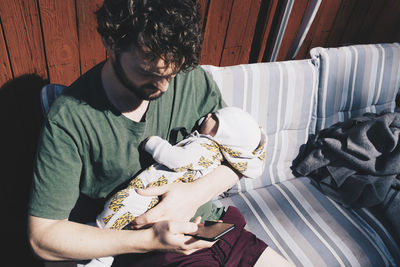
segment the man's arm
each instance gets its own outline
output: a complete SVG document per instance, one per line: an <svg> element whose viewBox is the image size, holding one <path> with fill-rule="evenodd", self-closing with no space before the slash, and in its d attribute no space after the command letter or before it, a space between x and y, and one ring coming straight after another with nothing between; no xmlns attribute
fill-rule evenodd
<svg viewBox="0 0 400 267"><path fill-rule="evenodd" d="M29 216L28 221L29 241L35 253L40 257L47 260L66 260L89 259L128 253L142 253L157 250L189 254L199 249L210 247L213 243L194 239L183 234L196 231L199 220L195 223L185 222L160 222L147 229L131 231L127 230L117 230L103 229L82 224L72 222L65 220L53 220Z"/></svg>
<svg viewBox="0 0 400 267"><path fill-rule="evenodd" d="M156 206L148 211L144 214L136 218L134 222L138 227L164 220L171 220L188 221L192 218L199 207L203 204L234 186L239 180L239 175L229 167L225 165L221 165L210 173L190 183L173 183L158 187L154 187L146 189L139 189L138 191L140 195L153 196L158 195L163 197L161 202Z"/></svg>

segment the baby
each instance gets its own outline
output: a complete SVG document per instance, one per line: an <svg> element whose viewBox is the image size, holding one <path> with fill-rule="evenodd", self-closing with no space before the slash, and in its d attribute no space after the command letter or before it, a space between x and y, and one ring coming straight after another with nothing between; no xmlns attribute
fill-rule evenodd
<svg viewBox="0 0 400 267"><path fill-rule="evenodd" d="M151 197L139 195L136 191L137 188L147 188L177 182L190 182L211 172L225 161L235 170L245 177L254 178L261 176L264 168L266 135L263 130L249 114L238 108L232 107L226 107L206 116L199 120L200 132L195 131L183 140L173 146L158 136L150 136L144 144L144 149L151 154L156 162L148 168L143 171L129 183L128 187L118 192L106 202L103 212L98 215L96 223L99 228L121 229L128 225L137 217L156 205L159 201L158 197ZM86 266L109 266L112 262L112 257L108 257L94 260Z"/></svg>

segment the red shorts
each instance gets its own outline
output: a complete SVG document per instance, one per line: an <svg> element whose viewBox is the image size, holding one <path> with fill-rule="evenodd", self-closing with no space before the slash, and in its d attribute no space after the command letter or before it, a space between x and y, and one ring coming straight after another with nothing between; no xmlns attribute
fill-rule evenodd
<svg viewBox="0 0 400 267"><path fill-rule="evenodd" d="M236 225L235 229L225 235L210 248L200 250L190 255L186 255L174 253L157 252L153 252L142 254L132 254L117 256L112 266L128 267L141 266L254 266L254 265L267 246L263 241L259 239L253 234L244 229L246 223L244 218L240 212L236 207L230 206L222 218L223 222L232 223Z"/></svg>

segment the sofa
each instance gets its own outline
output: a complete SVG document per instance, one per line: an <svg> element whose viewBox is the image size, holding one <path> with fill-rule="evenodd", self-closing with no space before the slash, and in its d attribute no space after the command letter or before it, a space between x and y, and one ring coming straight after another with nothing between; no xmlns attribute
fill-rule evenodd
<svg viewBox="0 0 400 267"><path fill-rule="evenodd" d="M258 63L225 67L201 66L211 75L218 85L227 104L242 108L247 111L256 118L267 134L267 146L266 165L262 176L255 180L243 178L237 185L214 200L217 205L233 205L239 208L247 220L246 227L296 266L400 266L400 246L391 233L391 229L367 208L355 209L346 208L323 194L313 185L308 177L295 177L291 168L293 162L310 136L335 123L369 112L377 113L388 110L393 112L396 108L395 99L400 87L400 43L384 44L355 45L336 48L314 48L310 51L311 59L266 63ZM46 112L54 99L62 90L62 86L45 86L42 92L42 104Z"/></svg>

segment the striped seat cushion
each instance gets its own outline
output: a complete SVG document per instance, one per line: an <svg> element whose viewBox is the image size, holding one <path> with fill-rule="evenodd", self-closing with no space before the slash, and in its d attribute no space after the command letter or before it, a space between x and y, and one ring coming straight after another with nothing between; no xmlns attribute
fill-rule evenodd
<svg viewBox="0 0 400 267"><path fill-rule="evenodd" d="M313 118L315 118L315 100L317 85L317 69L309 60L251 64L226 67L203 66L212 76L218 85L224 99L227 105L239 107L250 113L264 129L267 135L267 145L266 166L261 179L243 179L229 192L233 193L242 192L252 189L258 188L293 178L290 168L293 160L299 152L299 147L306 142L310 131L314 126Z"/></svg>
<svg viewBox="0 0 400 267"><path fill-rule="evenodd" d="M309 178L301 177L270 186L236 194L226 198L215 200L216 204L227 206L232 205L238 207L247 220L249 230L255 234L296 266L374 266L400 266L400 250L384 229L375 218L364 210L355 211L346 209L327 198L311 184ZM371 221L376 224L374 230L371 226Z"/></svg>
<svg viewBox="0 0 400 267"><path fill-rule="evenodd" d="M340 121L369 112L378 113L384 110L389 110L393 111L395 107L395 97L400 86L400 43L394 43L392 44L386 44L358 45L335 48L313 48L310 52L313 61L318 67L320 71L318 93L317 121L316 130L318 131Z"/></svg>
<svg viewBox="0 0 400 267"><path fill-rule="evenodd" d="M40 97L43 114L47 114L49 111L51 106L55 100L62 92L66 86L57 84L47 84L42 88L41 93L41 99Z"/></svg>

